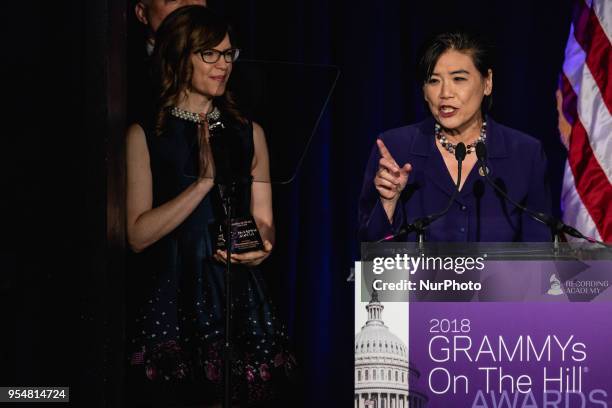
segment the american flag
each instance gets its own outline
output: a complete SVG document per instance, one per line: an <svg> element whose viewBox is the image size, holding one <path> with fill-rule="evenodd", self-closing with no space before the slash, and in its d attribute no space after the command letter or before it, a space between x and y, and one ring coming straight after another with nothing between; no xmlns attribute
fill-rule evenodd
<svg viewBox="0 0 612 408"><path fill-rule="evenodd" d="M559 126L562 138L568 149L568 158L565 168L562 195L562 205L564 222L575 227L587 236L607 242L612 242L612 47L612 0L577 0L565 52L565 57L558 95L558 106L560 113Z"/></svg>

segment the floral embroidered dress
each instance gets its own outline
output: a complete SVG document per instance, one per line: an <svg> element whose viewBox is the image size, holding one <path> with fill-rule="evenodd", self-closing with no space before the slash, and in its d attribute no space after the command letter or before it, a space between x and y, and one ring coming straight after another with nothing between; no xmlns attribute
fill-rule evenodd
<svg viewBox="0 0 612 408"><path fill-rule="evenodd" d="M221 400L223 382L222 373L225 299L224 294L225 266L212 259L216 224L224 218L218 190L215 186L206 196L187 219L169 234L142 252L130 256L128 301L129 309L128 332L131 382L138 384L131 392L136 401L153 400L152 404L208 403ZM295 361L287 349L288 338L285 329L274 315L259 269L233 265L233 336L234 344L232 378L234 398L245 404L270 400L291 374ZM163 134L155 135L150 126L144 126L149 152L153 184L153 207L158 206L172 199L194 182L198 164L197 157L198 124L169 115ZM241 140L241 156L247 160L244 171L249 172L254 150L252 125L229 123L230 127ZM239 188L240 206L247 211L250 206L251 174L244 174L246 182Z"/></svg>

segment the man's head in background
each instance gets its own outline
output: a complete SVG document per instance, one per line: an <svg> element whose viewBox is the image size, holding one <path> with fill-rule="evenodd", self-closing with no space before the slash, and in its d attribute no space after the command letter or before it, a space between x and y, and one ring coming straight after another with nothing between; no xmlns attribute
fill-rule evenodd
<svg viewBox="0 0 612 408"><path fill-rule="evenodd" d="M161 23L167 15L178 8L189 5L196 5L207 6L207 0L141 0L136 2L135 9L135 14L138 20L143 24L148 27L148 36L147 40L152 44L154 41L154 35Z"/></svg>

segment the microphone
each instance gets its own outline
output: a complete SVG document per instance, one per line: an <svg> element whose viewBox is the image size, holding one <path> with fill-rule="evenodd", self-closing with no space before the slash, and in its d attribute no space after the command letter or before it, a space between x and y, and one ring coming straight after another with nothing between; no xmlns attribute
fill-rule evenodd
<svg viewBox="0 0 612 408"><path fill-rule="evenodd" d="M458 194L461 181L462 163L466 155L466 148L464 143L461 142L457 144L454 150L455 155L458 165L458 172L456 186L446 207L442 211L426 216L418 218L412 223L400 229L398 233L385 237L375 243L391 241L405 234L412 232L417 232L419 238L419 242L423 242L423 237L424 231L430 224L444 215L449 211L456 196Z"/></svg>
<svg viewBox="0 0 612 408"><path fill-rule="evenodd" d="M487 156L487 150L484 142L478 142L475 149L479 167L481 168L481 175L483 175L488 183L502 196L513 205L526 213L536 220L544 224L549 227L555 238L555 242L558 238L560 233L563 232L571 236L593 243L598 243L604 245L603 242L597 240L586 236L576 229L564 223L558 219L550 215L540 212L534 211L518 203L508 196L505 191L500 188L490 177L486 166Z"/></svg>

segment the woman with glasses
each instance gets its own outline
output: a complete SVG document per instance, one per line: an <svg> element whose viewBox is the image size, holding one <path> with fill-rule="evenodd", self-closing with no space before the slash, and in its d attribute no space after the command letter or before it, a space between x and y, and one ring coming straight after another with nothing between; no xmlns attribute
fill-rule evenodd
<svg viewBox="0 0 612 408"><path fill-rule="evenodd" d="M251 213L263 242L261 249L231 255L234 287L232 308L234 349L231 368L234 400L244 407L266 402L274 397L275 387L290 373L294 360L286 349L286 333L274 316L257 266L269 256L274 240L271 191L266 143L262 128L241 114L226 88L239 50L233 46L232 35L226 22L207 8L191 6L176 10L166 18L158 29L153 56L154 75L158 86L156 115L148 122L131 125L127 134L127 240L134 254L131 258L129 304L132 318L128 322L130 349L131 406L218 406L223 391L224 295L225 251L215 250L218 226L225 218L222 188L217 185L219 170L228 164L215 155L210 142L213 123L225 129L222 136L232 141L233 173L239 180L234 187L234 211Z"/></svg>

